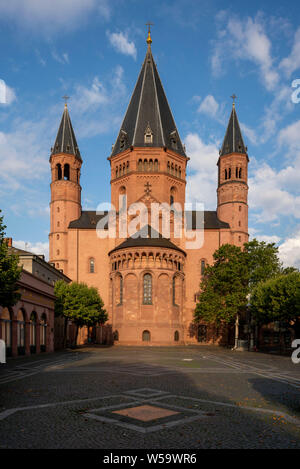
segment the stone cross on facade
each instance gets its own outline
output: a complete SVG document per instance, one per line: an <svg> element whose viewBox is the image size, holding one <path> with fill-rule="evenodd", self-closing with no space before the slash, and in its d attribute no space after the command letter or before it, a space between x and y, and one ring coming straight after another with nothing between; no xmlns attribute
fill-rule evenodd
<svg viewBox="0 0 300 469"><path fill-rule="evenodd" d="M151 185L148 181L144 186L145 186L145 192L148 196L151 192Z"/></svg>

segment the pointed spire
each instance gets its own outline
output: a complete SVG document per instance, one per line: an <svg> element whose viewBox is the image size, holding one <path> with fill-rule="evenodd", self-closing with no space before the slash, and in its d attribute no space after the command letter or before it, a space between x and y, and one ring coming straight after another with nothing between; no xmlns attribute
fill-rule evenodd
<svg viewBox="0 0 300 469"><path fill-rule="evenodd" d="M186 155L170 108L152 55L151 46L152 41L149 28L147 42L148 46L145 58L134 90L130 101L118 136L115 144L113 147L111 157L131 147L163 147L168 148L186 157Z"/></svg>
<svg viewBox="0 0 300 469"><path fill-rule="evenodd" d="M81 157L72 125L68 109L67 102L65 102L64 110L58 132L56 138L54 146L51 150L51 155L61 153L65 153L74 155L81 160Z"/></svg>
<svg viewBox="0 0 300 469"><path fill-rule="evenodd" d="M227 154L236 153L247 154L247 148L244 143L244 142L240 128L238 119L235 107L235 101L236 97L234 94L232 97L233 101L232 110L229 121L222 147L220 151L220 156Z"/></svg>

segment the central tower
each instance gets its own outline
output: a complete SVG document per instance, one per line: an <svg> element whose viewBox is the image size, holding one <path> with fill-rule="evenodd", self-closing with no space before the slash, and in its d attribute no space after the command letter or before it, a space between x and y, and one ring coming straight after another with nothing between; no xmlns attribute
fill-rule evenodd
<svg viewBox="0 0 300 469"><path fill-rule="evenodd" d="M119 195L126 194L128 206L137 201L142 201L146 198L161 203L167 203L178 202L184 206L185 198L186 170L187 158L170 108L152 55L151 46L152 41L149 32L147 40L147 53L117 138L109 158L111 167L111 202L119 211Z"/></svg>

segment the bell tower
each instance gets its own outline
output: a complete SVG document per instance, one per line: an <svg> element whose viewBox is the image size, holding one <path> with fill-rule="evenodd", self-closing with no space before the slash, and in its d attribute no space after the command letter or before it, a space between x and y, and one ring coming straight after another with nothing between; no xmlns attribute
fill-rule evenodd
<svg viewBox="0 0 300 469"><path fill-rule="evenodd" d="M236 245L242 246L248 239L248 165L249 159L240 128L234 102L223 144L219 154L218 167L218 187L217 191L218 201L217 214L219 219L230 224L231 231L231 242ZM235 94L232 98L236 98Z"/></svg>
<svg viewBox="0 0 300 469"><path fill-rule="evenodd" d="M146 204L153 202L160 204L164 203L168 204L179 203L184 209L185 195L187 157L176 126L152 53L151 47L152 41L149 28L147 40L147 49L145 58L123 121L109 159L111 167L111 200L117 211L119 210L119 195L126 195L128 208L132 203L140 201Z"/></svg>
<svg viewBox="0 0 300 469"><path fill-rule="evenodd" d="M55 268L62 269L65 274L68 275L68 245L67 241L68 233L68 228L70 221L80 218L81 212L81 197L80 172L82 161L66 103L54 146L51 150L50 162L51 168L51 185L50 220L49 249L49 261L55 264Z"/></svg>

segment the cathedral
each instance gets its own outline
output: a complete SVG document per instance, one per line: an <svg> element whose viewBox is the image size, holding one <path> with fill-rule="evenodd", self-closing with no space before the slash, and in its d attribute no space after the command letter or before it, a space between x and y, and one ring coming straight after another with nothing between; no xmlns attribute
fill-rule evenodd
<svg viewBox="0 0 300 469"><path fill-rule="evenodd" d="M151 50L152 39L148 32L146 55L116 141L108 158L111 172L111 203L113 208L108 212L82 211L80 178L81 168L84 161L79 149L66 103L50 158L51 172L50 232L49 236L50 262L74 281L86 283L97 288L109 315L108 324L112 327L115 343L126 345L172 345L195 344L205 339L203 332L205 324L196 328L193 322L193 316L199 293L199 286L206 264L213 263L213 252L223 244L230 243L241 247L248 239L248 156L240 128L234 102L223 143L216 160L218 170L216 211L195 210L185 211L186 171L189 159L175 123Z"/></svg>

